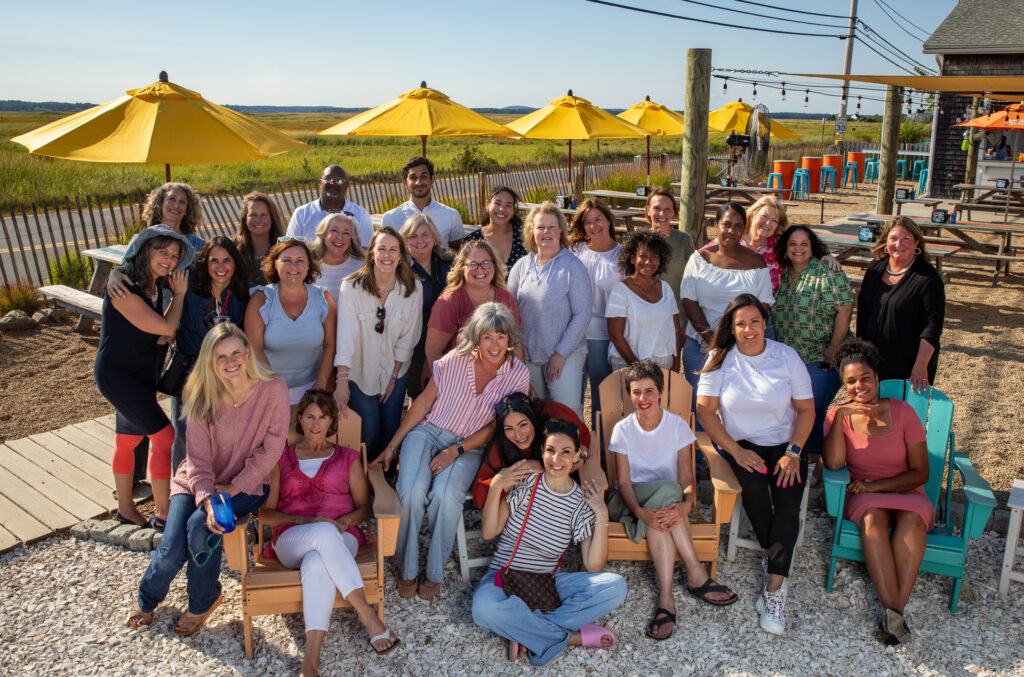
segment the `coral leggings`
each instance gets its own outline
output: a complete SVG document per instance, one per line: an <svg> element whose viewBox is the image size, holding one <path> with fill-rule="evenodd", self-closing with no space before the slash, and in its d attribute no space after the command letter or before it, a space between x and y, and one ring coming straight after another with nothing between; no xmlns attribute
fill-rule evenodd
<svg viewBox="0 0 1024 677"><path fill-rule="evenodd" d="M173 426L169 424L156 433L149 435L151 446L149 461L149 474L152 479L169 479L171 475L171 451L175 435ZM132 474L134 470L134 450L144 436L118 433L115 436L115 444L112 462L112 466L114 474Z"/></svg>

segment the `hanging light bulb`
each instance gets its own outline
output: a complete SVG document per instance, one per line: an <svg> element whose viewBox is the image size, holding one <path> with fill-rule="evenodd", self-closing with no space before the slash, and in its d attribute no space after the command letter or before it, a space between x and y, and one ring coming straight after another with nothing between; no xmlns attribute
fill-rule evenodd
<svg viewBox="0 0 1024 677"><path fill-rule="evenodd" d="M785 82L782 82L781 98L782 102L786 100L786 97Z"/></svg>
<svg viewBox="0 0 1024 677"><path fill-rule="evenodd" d="M858 96L858 101L856 107L856 111L858 115L861 113L861 96Z"/></svg>
<svg viewBox="0 0 1024 677"><path fill-rule="evenodd" d="M726 76L723 81L723 87L722 92L723 96L727 96L727 91L728 93L727 87L728 79Z"/></svg>
<svg viewBox="0 0 1024 677"><path fill-rule="evenodd" d="M756 83L753 88L752 102L757 100L757 92Z"/></svg>
<svg viewBox="0 0 1024 677"><path fill-rule="evenodd" d="M804 105L805 108L808 107L809 101L809 90L805 90L805 94Z"/></svg>

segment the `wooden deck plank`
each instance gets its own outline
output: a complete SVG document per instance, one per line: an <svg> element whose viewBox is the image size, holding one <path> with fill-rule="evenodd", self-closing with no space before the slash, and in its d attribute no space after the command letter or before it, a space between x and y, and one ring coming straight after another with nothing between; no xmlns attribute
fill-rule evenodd
<svg viewBox="0 0 1024 677"><path fill-rule="evenodd" d="M0 446L0 469L5 470L31 488L48 503L73 516L79 520L93 517L107 511L102 505L89 499L70 485L19 454L5 444ZM53 511L49 506L34 497L31 505L15 501L34 515L37 508L49 513ZM14 499L4 488L0 488L10 498Z"/></svg>
<svg viewBox="0 0 1024 677"><path fill-rule="evenodd" d="M67 442L92 455L98 460L105 463L109 468L112 458L113 448L112 444L108 445L72 425L69 425L51 432Z"/></svg>
<svg viewBox="0 0 1024 677"><path fill-rule="evenodd" d="M30 435L27 439L31 440L72 465L77 467L102 484L108 491L113 489L113 479L110 461L110 450L107 451L107 461L101 461L89 452L82 449L50 432Z"/></svg>
<svg viewBox="0 0 1024 677"><path fill-rule="evenodd" d="M115 441L115 435L114 431L93 420L89 420L74 424L74 427L80 429L107 444L109 449L113 449Z"/></svg>
<svg viewBox="0 0 1024 677"><path fill-rule="evenodd" d="M115 414L110 414L105 416L99 417L93 420L114 432L115 428Z"/></svg>
<svg viewBox="0 0 1024 677"><path fill-rule="evenodd" d="M6 529L0 526L0 553L4 553L21 545L21 539L18 538Z"/></svg>
<svg viewBox="0 0 1024 677"><path fill-rule="evenodd" d="M0 494L0 524L18 538L25 542L29 542L45 537L58 528L63 528L71 524L65 524L59 527L52 527L44 523L39 519L25 510L4 495L8 487L4 486L5 492ZM71 516L67 515L66 521L74 520Z"/></svg>
<svg viewBox="0 0 1024 677"><path fill-rule="evenodd" d="M6 445L28 462L34 464L68 486L79 494L86 498L104 512L116 507L116 501L112 496L110 488L102 482L81 469L32 440L25 438L19 440L7 440ZM101 513L95 512L87 517L93 517Z"/></svg>

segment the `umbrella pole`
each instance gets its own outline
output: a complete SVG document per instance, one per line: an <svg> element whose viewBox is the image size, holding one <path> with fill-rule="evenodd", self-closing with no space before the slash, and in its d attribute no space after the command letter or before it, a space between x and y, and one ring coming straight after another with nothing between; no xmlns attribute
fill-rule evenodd
<svg viewBox="0 0 1024 677"><path fill-rule="evenodd" d="M171 175L170 164L165 164L165 179L167 183L171 183Z"/></svg>
<svg viewBox="0 0 1024 677"><path fill-rule="evenodd" d="M568 142L568 178L569 188L570 194L574 194L573 191L572 160L572 141L571 138Z"/></svg>
<svg viewBox="0 0 1024 677"><path fill-rule="evenodd" d="M650 177L651 171L650 164L651 160L650 151L650 144L651 136L647 134L646 139L646 158L647 180L647 185L650 186Z"/></svg>
<svg viewBox="0 0 1024 677"><path fill-rule="evenodd" d="M1008 184L1005 203L1004 214L1004 223L1008 222L1008 209L1013 187L1013 178L1017 154L1013 152L1013 160L1011 164L1011 169Z"/></svg>
<svg viewBox="0 0 1024 677"><path fill-rule="evenodd" d="M426 157L426 135L422 135L420 136L421 140L421 152L423 157Z"/></svg>

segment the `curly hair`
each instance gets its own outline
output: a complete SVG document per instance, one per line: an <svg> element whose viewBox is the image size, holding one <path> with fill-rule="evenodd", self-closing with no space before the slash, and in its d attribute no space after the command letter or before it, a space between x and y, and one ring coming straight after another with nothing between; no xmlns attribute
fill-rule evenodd
<svg viewBox="0 0 1024 677"><path fill-rule="evenodd" d="M860 338L852 337L844 341L837 349L832 361L832 365L841 376L843 368L851 364L865 364L874 371L877 376L882 360L880 353L872 343Z"/></svg>
<svg viewBox="0 0 1024 677"><path fill-rule="evenodd" d="M208 263L212 250L217 247L223 248L232 258L235 268L228 285L232 293L237 298L244 301L249 298L248 283L248 263L232 239L223 235L217 235L206 243L197 255L192 267L193 278L192 283L194 292L199 296L208 297L212 295L212 281L209 271Z"/></svg>
<svg viewBox="0 0 1024 677"><path fill-rule="evenodd" d="M779 237L774 249L776 260L782 268L790 267L792 263L788 256L787 251L788 243L794 233L799 232L806 233L810 241L812 259L820 259L828 254L828 250L817 235L808 227L803 225L796 225L791 228L786 229Z"/></svg>
<svg viewBox="0 0 1024 677"><path fill-rule="evenodd" d="M270 215L271 223L269 234L269 242L271 247L277 243L278 238L285 234L285 228L282 215L275 202L265 193L254 191L245 195L239 213L239 225L235 240L241 253L248 259L255 259L252 237L247 226L247 218L253 204L258 201L265 205Z"/></svg>
<svg viewBox="0 0 1024 677"><path fill-rule="evenodd" d="M666 270L672 254L672 249L666 238L659 233L649 230L636 230L628 235L620 250L617 261L618 269L626 278L635 274L635 266L634 259L641 249L646 249L649 253L659 256L659 263L654 277L662 274Z"/></svg>
<svg viewBox="0 0 1024 677"><path fill-rule="evenodd" d="M337 433L338 425L338 406L331 393L320 389L310 389L305 392L299 402L296 409L294 429L296 433L304 434L301 422L301 417L308 407L315 404L323 414L332 419L325 436L329 437Z"/></svg>
<svg viewBox="0 0 1024 677"><path fill-rule="evenodd" d="M321 271L318 263L312 256L309 248L304 241L292 238L280 241L271 248L264 259L262 271L268 284L277 284L280 280L275 264L278 257L288 249L294 247L301 247L307 255L308 265L304 283L311 284L320 276Z"/></svg>
<svg viewBox="0 0 1024 677"><path fill-rule="evenodd" d="M465 273L468 263L468 257L473 251L482 250L486 252L491 260L494 273L491 283L493 287L507 289L506 283L507 271L504 262L500 260L492 246L482 238L478 240L469 240L463 244L455 258L446 278L446 286L442 293L454 292L465 284Z"/></svg>
<svg viewBox="0 0 1024 677"><path fill-rule="evenodd" d="M584 222L591 210L598 210L608 221L608 230L609 236L613 241L617 241L614 216L608 206L601 200L594 198L588 198L582 202L573 218L568 230L568 240L570 247L582 242L589 242L589 237L584 226Z"/></svg>
<svg viewBox="0 0 1024 677"><path fill-rule="evenodd" d="M173 190L180 190L185 194L187 202L186 210L179 226L180 233L184 235L192 235L202 222L202 211L198 195L191 186L183 183L173 182L168 182L150 192L147 197L142 212L142 218L146 227L163 223L162 206L166 195Z"/></svg>

